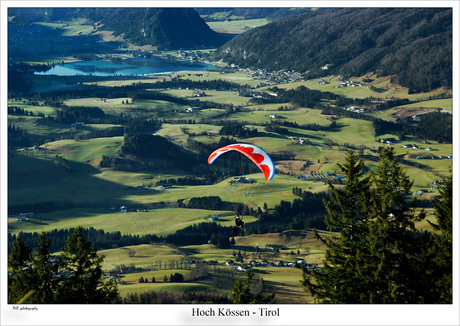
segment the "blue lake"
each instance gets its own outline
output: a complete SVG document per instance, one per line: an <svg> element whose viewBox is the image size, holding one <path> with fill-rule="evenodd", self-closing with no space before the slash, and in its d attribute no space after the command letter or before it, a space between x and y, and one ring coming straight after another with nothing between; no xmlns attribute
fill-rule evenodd
<svg viewBox="0 0 460 326"><path fill-rule="evenodd" d="M186 70L189 71L199 71L206 70L216 67L209 64L202 63L182 62L173 62L164 60L156 57L150 58L118 60L114 62L106 60L96 61L87 61L68 63L60 65L56 65L52 68L45 72L35 73L38 75L74 76L98 76L102 77L119 76L141 76L167 74L174 72Z"/></svg>

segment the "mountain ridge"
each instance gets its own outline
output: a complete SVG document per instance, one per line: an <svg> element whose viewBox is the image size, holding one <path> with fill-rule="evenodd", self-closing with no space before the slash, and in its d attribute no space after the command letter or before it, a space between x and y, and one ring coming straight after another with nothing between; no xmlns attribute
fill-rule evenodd
<svg viewBox="0 0 460 326"><path fill-rule="evenodd" d="M212 30L193 8L9 8L8 15L14 23L28 24L40 21L49 22L79 18L85 18L94 23L103 24L103 29L114 32L115 36L122 35L130 43L141 46L148 45L155 46L162 50L199 47L217 47L225 43L230 38Z"/></svg>
<svg viewBox="0 0 460 326"><path fill-rule="evenodd" d="M243 67L250 67L271 70L294 69L300 72L308 72L308 77L320 77L329 74L348 76L360 76L372 72L382 75L395 75L394 81L409 88L411 92L427 91L443 86L452 89L452 10L447 8L346 8L344 9L329 9L280 19L237 36L228 42L216 51L216 58Z"/></svg>

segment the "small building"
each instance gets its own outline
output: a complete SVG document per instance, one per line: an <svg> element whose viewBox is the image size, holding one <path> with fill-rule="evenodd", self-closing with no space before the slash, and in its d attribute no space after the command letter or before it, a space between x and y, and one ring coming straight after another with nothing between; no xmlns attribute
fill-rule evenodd
<svg viewBox="0 0 460 326"><path fill-rule="evenodd" d="M265 249L267 250L271 250L273 251L282 249L282 246L281 245L273 244L266 244Z"/></svg>
<svg viewBox="0 0 460 326"><path fill-rule="evenodd" d="M246 265L238 265L237 268L238 271L244 271L242 272L249 271L252 269Z"/></svg>
<svg viewBox="0 0 460 326"><path fill-rule="evenodd" d="M216 221L220 219L220 217L218 216L213 216L209 217L209 220L214 221Z"/></svg>
<svg viewBox="0 0 460 326"><path fill-rule="evenodd" d="M29 213L22 213L18 214L18 217L21 219L28 219L36 216L33 214L35 213L31 212Z"/></svg>
<svg viewBox="0 0 460 326"><path fill-rule="evenodd" d="M234 265L234 261L232 260L226 260L225 263L227 266L233 266Z"/></svg>
<svg viewBox="0 0 460 326"><path fill-rule="evenodd" d="M116 272L111 272L109 275L109 279L116 279L120 278L120 274Z"/></svg>

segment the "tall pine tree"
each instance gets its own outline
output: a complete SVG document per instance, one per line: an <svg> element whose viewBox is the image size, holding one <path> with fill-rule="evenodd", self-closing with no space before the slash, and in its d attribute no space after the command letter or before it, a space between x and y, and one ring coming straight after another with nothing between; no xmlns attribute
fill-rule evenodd
<svg viewBox="0 0 460 326"><path fill-rule="evenodd" d="M82 228L78 227L68 239L62 253L61 260L57 260L50 252L51 241L46 238L46 232L41 232L39 245L33 256L31 249L18 237L13 245L12 251L9 257L9 266L11 273L8 278L8 302L13 304L24 303L39 303L43 304L56 303L114 303L118 297L117 284L113 281L102 281L103 274L101 265L104 258L99 257L89 241L84 238Z"/></svg>
<svg viewBox="0 0 460 326"><path fill-rule="evenodd" d="M362 285L365 274L363 270L363 257L368 251L368 243L361 240L367 235L366 212L363 210L369 200L369 178L365 178L363 169L364 163L359 157L350 151L345 159L345 165L337 164L346 177L346 182L343 188L339 188L328 182L331 195L329 201L324 201L327 212L326 223L330 231L329 237L324 238L315 230L315 237L326 245L325 262L321 272L313 270L304 270L302 283L318 302L331 303L357 303L361 302Z"/></svg>
<svg viewBox="0 0 460 326"><path fill-rule="evenodd" d="M62 285L59 289L58 295L61 303L70 303L74 304L89 303L107 303L114 302L118 296L117 284L112 281L103 282L101 279L103 275L102 266L103 258L98 256L90 241L86 241L83 234L83 229L79 226L75 231L67 240L62 253L62 264L67 277L63 278Z"/></svg>
<svg viewBox="0 0 460 326"><path fill-rule="evenodd" d="M327 239L316 236L327 245L322 272L304 269L302 282L307 292L311 293L317 302L330 303L446 303L451 295L451 273L451 257L447 256L452 252L447 240L451 231L440 231L449 228L448 217L439 218L440 237L431 232L417 230L415 223L424 219L426 214L423 210L416 210L415 201L410 195L412 183L398 161L393 148L387 148L380 151L380 162L376 171L371 171L369 179L363 176L363 164L352 153L348 154L345 165L338 165L347 176L347 181L342 190L330 184L332 196L325 203L328 213L326 222L332 233ZM447 216L450 206L447 200L439 201L440 215ZM440 256L448 262L441 264L438 252L445 252ZM445 291L437 290L441 286ZM444 271L438 266L445 266Z"/></svg>

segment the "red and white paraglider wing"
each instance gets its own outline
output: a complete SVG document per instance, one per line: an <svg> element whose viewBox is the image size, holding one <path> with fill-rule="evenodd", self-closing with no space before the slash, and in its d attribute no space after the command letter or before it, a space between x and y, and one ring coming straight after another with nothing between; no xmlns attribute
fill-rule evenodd
<svg viewBox="0 0 460 326"><path fill-rule="evenodd" d="M208 163L211 164L221 155L229 151L237 151L241 153L246 156L254 162L264 174L266 181L270 180L274 177L275 173L275 167L273 162L267 153L260 148L256 146L248 144L233 144L231 145L225 146L214 151L208 158Z"/></svg>

